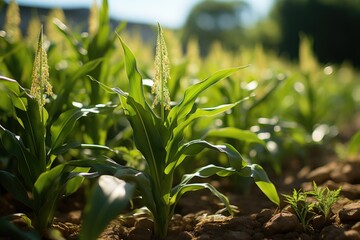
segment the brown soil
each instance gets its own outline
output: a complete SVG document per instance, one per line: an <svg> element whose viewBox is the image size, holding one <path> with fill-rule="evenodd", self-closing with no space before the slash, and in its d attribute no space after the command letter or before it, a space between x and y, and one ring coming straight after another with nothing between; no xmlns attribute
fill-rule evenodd
<svg viewBox="0 0 360 240"><path fill-rule="evenodd" d="M224 206L216 198L206 191L200 191L185 195L179 203L177 211L170 225L167 239L176 239L219 240L232 239L236 240L259 239L360 239L360 161L346 162L334 161L313 170L306 167L295 173L289 173L277 180L273 180L280 194L290 194L293 188L308 190L312 187L312 181L316 181L318 186L325 186L332 190L342 187L341 197L331 209L332 213L330 220L326 222L320 216L314 218L310 225L312 229L305 231L296 216L288 206L282 202L280 210L273 204L255 187L251 187L251 192L244 194L240 194L240 189L232 184L237 179L231 179L227 181L215 181L211 182L229 197L231 203L237 208L238 212L233 216L229 216L222 210ZM152 240L153 224L145 213L119 217L110 223L101 236L101 239L121 239ZM62 200L53 227L59 230L65 239L77 239L81 225L81 213L84 203L84 198L81 191L70 198ZM0 216L24 210L22 206L14 202L10 196L6 195L0 197Z"/></svg>

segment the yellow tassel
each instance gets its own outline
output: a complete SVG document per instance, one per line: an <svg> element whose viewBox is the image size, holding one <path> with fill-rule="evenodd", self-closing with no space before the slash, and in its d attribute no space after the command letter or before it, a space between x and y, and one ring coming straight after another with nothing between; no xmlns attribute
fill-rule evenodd
<svg viewBox="0 0 360 240"><path fill-rule="evenodd" d="M49 68L47 58L47 54L43 46L43 35L42 30L39 37L37 50L34 62L33 70L32 75L32 83L30 93L35 98L41 108L45 105L46 95L50 96L53 94L51 85L48 80L49 80Z"/></svg>
<svg viewBox="0 0 360 240"><path fill-rule="evenodd" d="M8 6L8 8L6 14L6 18L4 26L4 29L7 34L8 39L11 43L16 42L21 40L21 34L20 25L21 19L19 9L19 7L15 0L11 0Z"/></svg>
<svg viewBox="0 0 360 240"><path fill-rule="evenodd" d="M163 109L170 110L170 95L166 85L168 80L170 79L170 73L169 60L166 46L162 31L160 24L158 24L158 32L156 48L155 60L154 64L155 66L155 70L154 83L152 87L152 93L156 95L153 104L153 109L157 104L161 104L161 109L163 112Z"/></svg>

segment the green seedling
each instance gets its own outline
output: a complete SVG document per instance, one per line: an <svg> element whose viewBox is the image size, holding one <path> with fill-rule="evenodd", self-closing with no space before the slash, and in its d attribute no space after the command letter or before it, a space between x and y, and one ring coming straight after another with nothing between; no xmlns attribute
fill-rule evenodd
<svg viewBox="0 0 360 240"><path fill-rule="evenodd" d="M291 208L294 210L304 229L304 230L308 231L312 229L310 224L314 217L317 213L321 213L324 217L327 222L330 218L331 208L334 203L338 200L340 194L341 188L339 188L336 190L329 190L329 188L319 188L315 182L313 182L313 190L304 192L300 190L298 191L294 189L292 195L283 194L286 203L290 204ZM309 200L309 196L314 197L315 201L310 199Z"/></svg>
<svg viewBox="0 0 360 240"><path fill-rule="evenodd" d="M316 200L316 202L315 206L324 216L327 222L330 218L331 208L335 202L339 199L339 196L341 191L341 187L335 190L329 190L329 188L328 187L324 188L320 188L315 184L317 183L313 182L313 190L308 192L308 194L313 196Z"/></svg>
<svg viewBox="0 0 360 240"><path fill-rule="evenodd" d="M214 84L240 70L241 67L228 69L217 72L204 80L188 88L185 92L182 100L172 106L166 84L169 79L170 73L166 46L161 28L159 24L155 63L155 75L153 89L155 96L154 104L148 104L145 96L142 77L138 71L134 55L120 37L125 56L125 63L129 84L129 93L116 88L103 87L116 93L120 98L124 112L132 127L136 147L142 154L147 164L147 168L143 171L109 162L105 163L101 166L97 165L92 169L109 173L125 181L135 183L135 196L141 198L142 204L148 209L154 222L154 238L161 239L166 237L169 224L179 200L185 193L204 189L208 189L222 201L229 212L233 213L228 198L208 183L198 183L193 181L197 178L206 178L215 175L224 177L236 174L245 177L252 177L257 185L268 198L276 204L279 204L279 198L274 186L261 166L247 163L236 149L229 144L215 145L201 139L196 139L188 141L184 138L184 131L193 121L202 117L211 117L229 110L238 104L238 102L207 108L198 108L195 102L199 95ZM202 167L189 174L185 174L179 183L174 186L173 176L176 170L189 156L193 156L206 149L214 150L226 155L228 160L228 166L224 167L211 164ZM95 239L97 236L90 236L83 232L82 239ZM84 222L84 228L92 222ZM109 215L114 212L109 209ZM96 211L95 204L92 209Z"/></svg>
<svg viewBox="0 0 360 240"><path fill-rule="evenodd" d="M306 231L310 229L310 223L313 217L313 211L315 206L315 202L309 202L307 198L307 193L300 190L298 191L294 188L292 195L287 195L283 194L286 203L290 204L291 208L295 211L295 213L303 227Z"/></svg>

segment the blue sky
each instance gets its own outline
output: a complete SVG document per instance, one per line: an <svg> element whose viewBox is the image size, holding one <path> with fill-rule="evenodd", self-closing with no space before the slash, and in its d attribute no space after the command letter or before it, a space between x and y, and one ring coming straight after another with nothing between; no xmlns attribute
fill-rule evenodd
<svg viewBox="0 0 360 240"><path fill-rule="evenodd" d="M163 26L172 27L181 27L185 22L187 15L192 7L202 0L121 0L108 0L110 9L110 15L117 19L138 22L155 24L159 21ZM76 6L77 7L87 7L91 6L94 0L26 0L16 0L20 4L53 7L63 7L63 8ZM247 0L253 10L248 14L247 19L251 23L260 17L265 16L272 4L273 0Z"/></svg>

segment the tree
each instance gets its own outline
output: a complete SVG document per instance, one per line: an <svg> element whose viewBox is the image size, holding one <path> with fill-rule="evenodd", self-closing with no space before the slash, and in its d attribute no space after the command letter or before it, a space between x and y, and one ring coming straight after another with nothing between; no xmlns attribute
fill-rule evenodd
<svg viewBox="0 0 360 240"><path fill-rule="evenodd" d="M285 53L294 58L298 58L299 35L303 33L312 38L314 51L320 61L326 63L337 63L349 60L355 65L360 66L360 33L359 29L360 15L360 1L346 0L339 1L333 0L277 0L272 11L272 15L278 22L281 34L281 39L279 43L279 49L281 53Z"/></svg>
<svg viewBox="0 0 360 240"><path fill-rule="evenodd" d="M232 50L238 49L241 41L243 27L241 21L241 15L243 11L248 5L242 1L202 1L192 9L188 17L184 28L183 37L183 41L185 44L191 39L197 39L201 48L200 50L202 55L205 55L213 43L217 41L221 43L225 48Z"/></svg>

